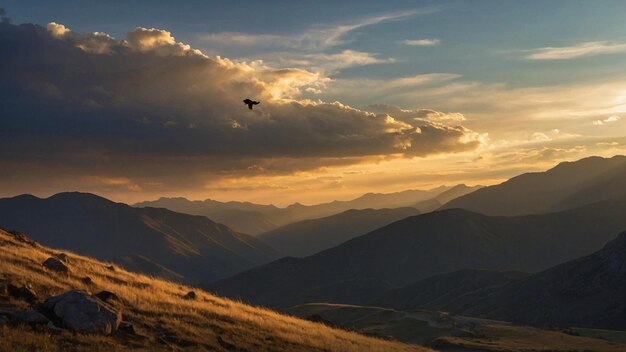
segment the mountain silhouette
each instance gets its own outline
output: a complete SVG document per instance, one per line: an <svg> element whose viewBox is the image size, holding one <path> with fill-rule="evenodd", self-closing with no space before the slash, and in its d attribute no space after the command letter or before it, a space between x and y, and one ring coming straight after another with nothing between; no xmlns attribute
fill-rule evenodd
<svg viewBox="0 0 626 352"><path fill-rule="evenodd" d="M591 157L572 162L564 162L545 172L522 174L498 185L483 188L464 196L452 200L443 206L442 209L461 208L489 215L514 215L535 214L570 209L589 204L626 195L626 156L615 156L611 158Z"/></svg>
<svg viewBox="0 0 626 352"><path fill-rule="evenodd" d="M134 208L121 203L116 203L91 193L62 193L43 199L28 195L0 199L0 227L24 232L44 245L71 250L100 259L119 263L128 269L191 283L212 281L272 260L279 256L273 249L253 237L236 232L221 224L216 223L204 217L177 213L165 209L147 208Z"/></svg>
<svg viewBox="0 0 626 352"><path fill-rule="evenodd" d="M313 205L304 205L297 203L281 208L275 206L236 201L222 202L209 199L202 201L193 201L182 198L161 198L157 200L141 202L133 205L137 207L153 207L164 208L183 213L205 216L213 220L224 224L237 231L249 234L256 235L276 229L282 226L304 220L321 218L337 214L352 209L376 209L410 207L417 208L420 212L430 211L439 207L442 203L436 200L429 203L423 203L441 195L447 199L444 193L462 195L475 189L462 185L461 186L449 187L442 186L428 190L409 190L391 193L368 193L354 199L346 201L335 201ZM425 211L420 208L422 203L428 205L424 206Z"/></svg>

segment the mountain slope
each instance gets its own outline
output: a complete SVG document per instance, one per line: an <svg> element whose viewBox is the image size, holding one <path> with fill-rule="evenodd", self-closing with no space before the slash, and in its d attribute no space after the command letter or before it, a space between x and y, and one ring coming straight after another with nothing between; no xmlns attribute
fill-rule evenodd
<svg viewBox="0 0 626 352"><path fill-rule="evenodd" d="M467 297L484 297L510 283L521 279L529 275L521 272L478 270L467 269L433 276L390 291L371 302L371 305L409 311L419 309L454 311L462 311L467 304Z"/></svg>
<svg viewBox="0 0 626 352"><path fill-rule="evenodd" d="M483 188L467 195L452 200L443 206L442 209L461 208L489 215L503 215L507 216L529 214L535 214L570 209L592 203L619 197L626 196L626 156L615 156L611 158L591 157L572 162L564 162L545 172L523 174L498 185Z"/></svg>
<svg viewBox="0 0 626 352"><path fill-rule="evenodd" d="M45 199L27 195L12 198L0 199L0 226L25 232L44 245L65 248L84 254L126 265L130 269L152 274L163 273L166 278L173 279L179 274L185 282L205 282L215 280L276 258L277 252L253 237L235 232L223 225L215 223L205 217L176 213L165 209L145 208L135 208L90 194L78 193L61 193Z"/></svg>
<svg viewBox="0 0 626 352"><path fill-rule="evenodd" d="M463 312L470 314L478 314L482 316L540 325L576 326L622 330L626 329L626 268L626 232L622 232L615 240L610 242L602 249L588 256L568 262L510 284L486 297L476 301Z"/></svg>
<svg viewBox="0 0 626 352"><path fill-rule="evenodd" d="M268 310L253 307L212 295L194 288L196 299L182 299L193 288L118 269L112 271L107 268L110 264L64 251L69 256L69 265L72 270L71 277L50 273L42 268L41 263L59 251L39 246L34 247L0 229L0 287L10 284L20 285L29 282L37 293L39 302L52 295L57 295L72 289L88 290L94 293L104 290L114 293L123 303L122 318L133 327L109 336L85 335L68 331L53 331L44 326L32 328L25 324L14 325L3 320L0 326L0 351L183 351L219 351L292 352L335 351L339 352L382 351L426 352L431 350L423 347L372 338L284 315ZM14 298L9 298L0 289L0 310L19 310L36 309L38 301L32 305ZM84 276L93 279L91 284L84 283Z"/></svg>
<svg viewBox="0 0 626 352"><path fill-rule="evenodd" d="M535 272L590 253L600 248L626 226L626 199L618 201L609 201L559 213L514 217L491 217L459 209L440 211L407 218L346 242L341 245L302 259L285 258L250 270L207 286L211 290L230 297L238 297L250 302L273 306L290 306L310 302L327 302L357 304L367 303L391 289L437 274L466 269L511 270Z"/></svg>
<svg viewBox="0 0 626 352"><path fill-rule="evenodd" d="M289 256L302 257L310 255L335 246L357 236L361 235L401 219L419 214L418 210L414 208L400 208L396 209L374 209L350 210L328 217L297 222L256 236L283 254Z"/></svg>

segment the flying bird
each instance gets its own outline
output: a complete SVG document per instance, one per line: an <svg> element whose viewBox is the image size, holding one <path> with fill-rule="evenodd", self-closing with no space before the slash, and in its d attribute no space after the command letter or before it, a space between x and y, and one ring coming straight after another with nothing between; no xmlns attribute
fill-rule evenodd
<svg viewBox="0 0 626 352"><path fill-rule="evenodd" d="M254 109L253 108L253 105L257 105L261 103L258 101L254 101L248 98L247 97L244 101L243 99L243 103L247 105L250 110Z"/></svg>

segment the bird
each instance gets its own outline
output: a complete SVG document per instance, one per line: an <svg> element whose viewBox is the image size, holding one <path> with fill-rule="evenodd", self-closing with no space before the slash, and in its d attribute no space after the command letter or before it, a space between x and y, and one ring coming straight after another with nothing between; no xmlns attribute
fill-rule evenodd
<svg viewBox="0 0 626 352"><path fill-rule="evenodd" d="M248 98L247 97L244 101L243 99L243 103L248 106L248 107L251 111L253 109L253 105L257 105L261 103L258 101L254 101Z"/></svg>

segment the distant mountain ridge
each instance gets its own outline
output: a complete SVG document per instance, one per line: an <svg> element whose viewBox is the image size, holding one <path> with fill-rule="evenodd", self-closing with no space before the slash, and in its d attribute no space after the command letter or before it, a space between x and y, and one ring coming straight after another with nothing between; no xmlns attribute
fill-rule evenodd
<svg viewBox="0 0 626 352"><path fill-rule="evenodd" d="M216 223L204 217L177 213L166 209L146 208L136 208L120 203L116 203L92 194L75 192L71 193L60 193L44 199L28 195L0 199L0 227L24 232L44 245L71 250L103 260L108 260L119 263L128 269L190 283L212 281L278 258L278 253L267 245L251 236L235 232L224 225Z"/></svg>
<svg viewBox="0 0 626 352"><path fill-rule="evenodd" d="M557 213L512 217L493 217L458 209L453 209L409 217L348 241L338 246L305 258L285 258L241 273L206 286L209 290L257 304L284 307L310 302L325 302L355 304L366 304L389 290L438 274L465 269L508 270L535 272L586 255L600 248L626 226L626 198L608 201Z"/></svg>
<svg viewBox="0 0 626 352"><path fill-rule="evenodd" d="M417 215L421 212L414 208L397 208L393 209L353 209L337 214L322 218L306 220L290 224L268 232L258 235L257 238L263 241L283 254L289 256L302 257L310 255L335 246L355 237L369 232L393 222L411 216Z"/></svg>
<svg viewBox="0 0 626 352"><path fill-rule="evenodd" d="M273 205L264 205L247 202L221 202L209 199L202 201L191 201L184 198L161 198L155 201L146 201L135 204L136 207L161 207L184 213L206 216L217 222L223 223L236 230L245 233L255 235L270 231L285 225L300 221L330 216L352 209L376 209L410 207L416 208L422 212L434 210L449 200L450 195L457 197L471 192L480 187L468 187L464 185L459 185L452 187L442 186L428 190L409 190L392 193L368 193L349 201L336 201L314 205L304 205L297 203L292 204L284 208L279 208ZM437 201L437 197L442 197L443 202Z"/></svg>
<svg viewBox="0 0 626 352"><path fill-rule="evenodd" d="M544 213L570 209L605 200L626 196L626 156L617 155L611 158L593 157L586 158L573 162L564 162L551 169L544 172L522 174L498 185L485 187L474 192L454 199L445 204L441 209L461 208L489 215L498 215L511 216Z"/></svg>

